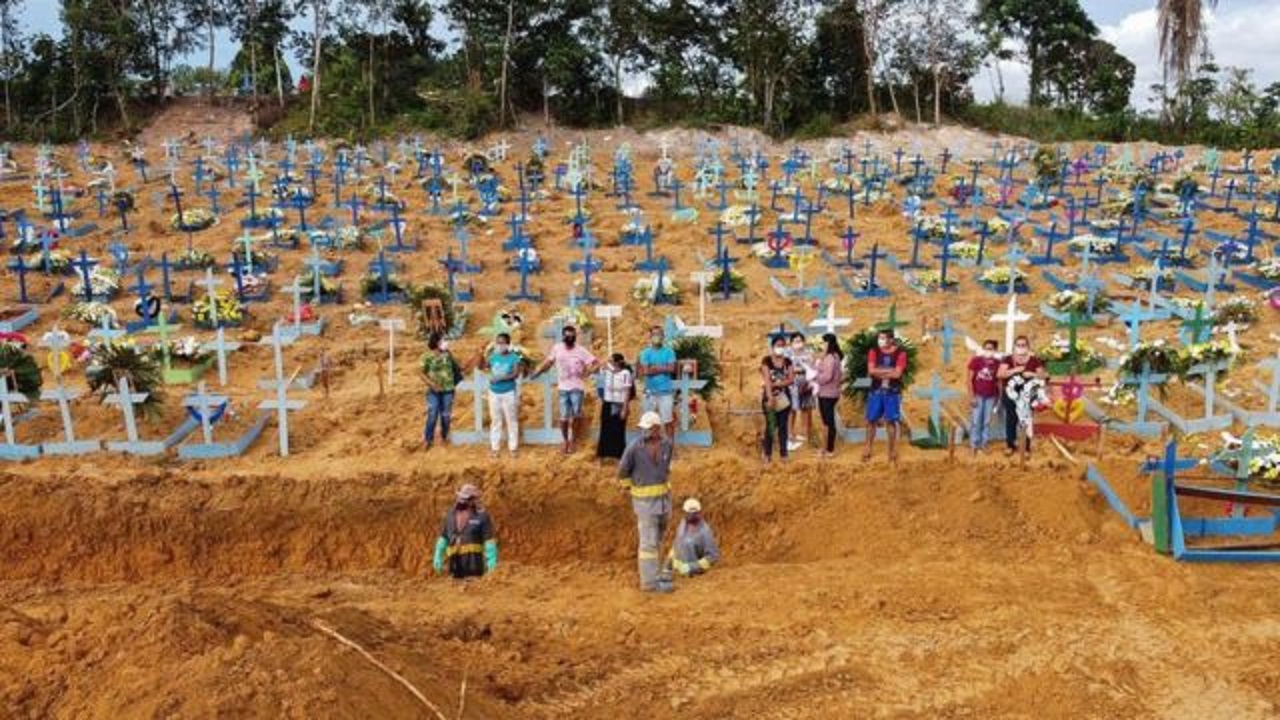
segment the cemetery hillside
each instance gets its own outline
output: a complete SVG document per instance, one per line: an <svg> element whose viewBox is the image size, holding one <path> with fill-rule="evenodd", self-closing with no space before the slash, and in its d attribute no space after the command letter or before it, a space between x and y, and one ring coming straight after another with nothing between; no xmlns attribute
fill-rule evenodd
<svg viewBox="0 0 1280 720"><path fill-rule="evenodd" d="M1150 105L1132 105L1135 65L1104 38L1097 3L941 0L781 2L280 2L63 0L52 10L0 0L4 111L0 177L0 718L1273 718L1280 714L1280 667L1275 667L1280 546L1280 153L1275 86L1212 60L1210 4L1162 2L1151 20L1163 82ZM1016 63L1026 67L1027 103L975 100L975 87Z"/></svg>

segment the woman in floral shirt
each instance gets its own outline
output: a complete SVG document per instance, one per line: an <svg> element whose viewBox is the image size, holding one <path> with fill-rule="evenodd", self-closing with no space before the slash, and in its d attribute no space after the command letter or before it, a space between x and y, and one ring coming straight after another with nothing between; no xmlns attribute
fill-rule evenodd
<svg viewBox="0 0 1280 720"><path fill-rule="evenodd" d="M447 343L437 331L428 336L428 349L422 360L422 367L428 387L426 400L427 412L424 433L424 439L427 449L432 448L437 422L440 426L440 437L442 442L448 441L454 392L459 371L457 363L449 351Z"/></svg>

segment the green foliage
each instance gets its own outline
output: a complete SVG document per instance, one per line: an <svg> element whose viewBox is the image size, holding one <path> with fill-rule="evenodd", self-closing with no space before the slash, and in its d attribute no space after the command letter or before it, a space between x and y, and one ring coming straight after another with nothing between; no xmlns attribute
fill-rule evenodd
<svg viewBox="0 0 1280 720"><path fill-rule="evenodd" d="M714 339L703 336L684 336L673 341L671 345L678 360L696 360L698 378L707 382L697 393L705 400L710 400L713 395L721 389L720 381L722 370L718 357Z"/></svg>
<svg viewBox="0 0 1280 720"><path fill-rule="evenodd" d="M9 371L13 373L13 380L16 384L16 388L12 388L25 395L33 401L38 398L42 383L41 372L35 360L26 350L16 343L8 342L0 342L0 371Z"/></svg>
<svg viewBox="0 0 1280 720"><path fill-rule="evenodd" d="M844 395L858 402L864 402L869 391L868 387L855 387L855 381L868 377L868 356L870 351L877 346L878 328L874 326L861 331L844 341L842 348L844 355ZM918 346L905 337L897 336L896 340L898 347L907 353L907 366L902 378L902 386L905 388L911 385L918 369Z"/></svg>
<svg viewBox="0 0 1280 720"><path fill-rule="evenodd" d="M129 377L130 391L149 394L141 407L152 413L158 408L163 386L161 368L154 354L136 345L111 342L94 346L90 363L86 369L86 378L91 391L103 397L117 389L116 378L121 375Z"/></svg>

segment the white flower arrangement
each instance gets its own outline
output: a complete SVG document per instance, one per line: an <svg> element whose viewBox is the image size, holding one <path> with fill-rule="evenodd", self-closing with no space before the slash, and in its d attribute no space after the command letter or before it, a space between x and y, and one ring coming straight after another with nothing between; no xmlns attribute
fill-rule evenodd
<svg viewBox="0 0 1280 720"><path fill-rule="evenodd" d="M980 282L990 285L997 286L1007 286L1012 278L1015 285L1023 285L1026 281L1026 273L1020 269L1006 265L995 265L983 271L979 278Z"/></svg>
<svg viewBox="0 0 1280 720"><path fill-rule="evenodd" d="M1280 281L1280 256L1274 256L1259 262L1255 269L1260 276L1266 279L1274 281Z"/></svg>
<svg viewBox="0 0 1280 720"><path fill-rule="evenodd" d="M1087 246L1091 253L1096 255L1100 254L1105 255L1113 254L1116 250L1117 246L1116 240L1112 238L1103 237L1091 234L1084 234L1073 237L1068 243L1070 249L1077 252L1083 252Z"/></svg>
<svg viewBox="0 0 1280 720"><path fill-rule="evenodd" d="M638 278L633 286L631 298L642 305L647 306L655 303L658 296L658 275L654 274ZM670 275L663 275L661 291L671 302L678 304L680 299L680 290Z"/></svg>
<svg viewBox="0 0 1280 720"><path fill-rule="evenodd" d="M772 258L775 254L773 250L769 247L767 242L756 242L751 247L751 252L753 256L760 258ZM791 255L793 245L782 248L780 255L785 258Z"/></svg>
<svg viewBox="0 0 1280 720"><path fill-rule="evenodd" d="M952 242L948 247L950 252L959 258L969 260L977 260L979 247L977 243L965 241Z"/></svg>
<svg viewBox="0 0 1280 720"><path fill-rule="evenodd" d="M120 274L113 269L99 265L94 267L89 274L90 291L94 297L113 297L120 289ZM71 291L72 296L83 296L85 291L84 284L84 276L80 274L73 285Z"/></svg>
<svg viewBox="0 0 1280 720"><path fill-rule="evenodd" d="M731 205L721 212L720 220L725 226L730 228L741 227L748 225L750 221L750 207L745 205Z"/></svg>
<svg viewBox="0 0 1280 720"><path fill-rule="evenodd" d="M1280 435L1256 435L1253 440L1248 466L1248 480L1259 482L1264 485L1273 486L1280 484ZM1242 439L1223 432L1223 449L1215 454L1215 458L1234 471L1243 443Z"/></svg>
<svg viewBox="0 0 1280 720"><path fill-rule="evenodd" d="M995 216L986 221L987 230L994 235L1000 235L1008 232L1011 226L1008 221L1001 217Z"/></svg>

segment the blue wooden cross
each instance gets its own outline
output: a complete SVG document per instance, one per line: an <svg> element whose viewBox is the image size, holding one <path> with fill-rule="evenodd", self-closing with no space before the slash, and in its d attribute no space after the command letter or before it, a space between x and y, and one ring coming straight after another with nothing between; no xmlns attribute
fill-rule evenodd
<svg viewBox="0 0 1280 720"><path fill-rule="evenodd" d="M645 260L637 261L634 265L634 269L646 272L651 272L656 270L659 262L666 260L661 257L655 257L653 253L653 248L654 236L651 228L646 226L645 230L640 235L640 239L645 249Z"/></svg>
<svg viewBox="0 0 1280 720"><path fill-rule="evenodd" d="M400 207L398 203L393 203L390 208L391 217L388 223L394 233L395 240L394 244L387 249L388 252L400 253L401 252L410 252L416 250L416 244L405 243L403 239L403 231L405 223L404 219L400 215Z"/></svg>
<svg viewBox="0 0 1280 720"><path fill-rule="evenodd" d="M1046 247L1044 255L1030 258L1031 264L1037 266L1061 264L1061 261L1053 255L1053 250L1056 242L1063 237L1057 232L1058 224L1056 217L1051 220L1050 228L1047 232L1037 228L1036 233L1046 238Z"/></svg>
<svg viewBox="0 0 1280 720"><path fill-rule="evenodd" d="M957 256L950 251L951 243L944 239L942 252L935 255L935 259L939 260L941 264L940 269L940 286L943 291L952 291L956 289L956 286L949 286L947 282L948 278L949 261Z"/></svg>
<svg viewBox="0 0 1280 720"><path fill-rule="evenodd" d="M912 439L916 441L929 441L926 446L931 447L944 447L947 442L947 435L942 418L942 405L949 400L958 399L964 395L960 392L942 385L940 374L936 371L931 374L931 380L929 386L925 388L912 389L912 394L917 397L929 399L929 428L925 430L913 430Z"/></svg>
<svg viewBox="0 0 1280 720"><path fill-rule="evenodd" d="M541 302L542 297L540 293L535 293L530 291L528 285L528 279L530 274L536 270L534 262L528 257L526 253L519 253L518 256L516 266L520 274L520 290L515 293L507 293L507 299L512 302L526 300L534 302Z"/></svg>
<svg viewBox="0 0 1280 720"><path fill-rule="evenodd" d="M1164 383L1168 376L1164 374L1153 373L1149 362L1144 362L1141 373L1135 376L1125 376L1121 378L1123 384L1136 386L1137 409L1134 423L1123 423L1118 426L1123 430L1142 433L1142 429L1151 430L1151 424L1147 421L1150 405L1150 399L1149 392L1151 385Z"/></svg>
<svg viewBox="0 0 1280 720"><path fill-rule="evenodd" d="M845 251L845 256L842 262L836 263L837 266L851 268L859 268L863 266L863 263L854 259L854 255L856 240L861 234L855 231L850 224L841 236L842 246Z"/></svg>
<svg viewBox="0 0 1280 720"><path fill-rule="evenodd" d="M854 297L860 298L889 296L889 292L887 289L880 287L876 281L877 267L879 259L887 255L880 251L878 243L876 243L866 257L869 264L869 274L865 288L859 291L854 293Z"/></svg>
<svg viewBox="0 0 1280 720"><path fill-rule="evenodd" d="M449 249L445 258L438 260L446 272L449 291L451 296L461 302L468 302L472 300L472 293L470 288L464 289L457 288L455 275L461 270L459 261L452 256L452 249Z"/></svg>
<svg viewBox="0 0 1280 720"><path fill-rule="evenodd" d="M393 299L389 289L389 277L395 266L386 260L384 249L379 248L376 260L370 263L370 270L378 275L380 287L378 291L370 294L369 298L372 302L380 304L389 302Z"/></svg>
<svg viewBox="0 0 1280 720"><path fill-rule="evenodd" d="M716 258L716 263L720 270L721 289L724 299L728 300L732 294L732 286L731 269L732 265L736 263L737 259L731 257L727 248L722 248ZM1277 376L1280 377L1280 370L1277 370Z"/></svg>

